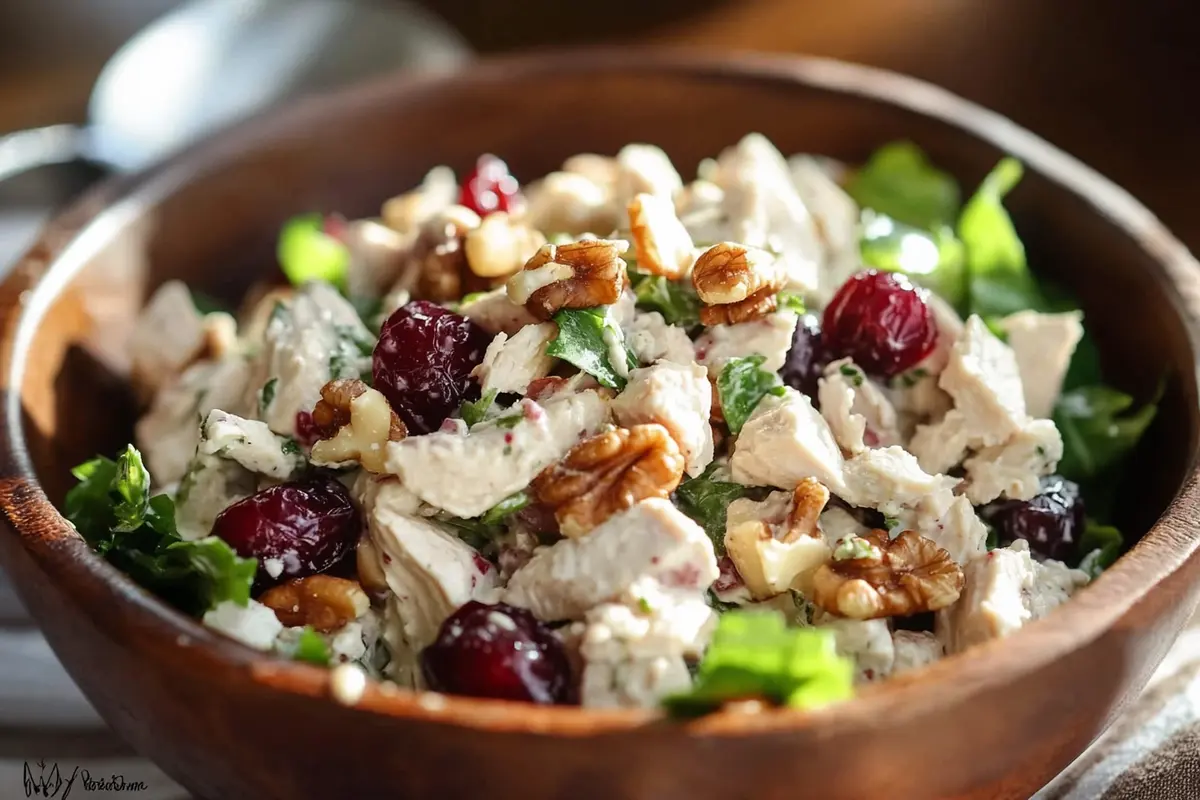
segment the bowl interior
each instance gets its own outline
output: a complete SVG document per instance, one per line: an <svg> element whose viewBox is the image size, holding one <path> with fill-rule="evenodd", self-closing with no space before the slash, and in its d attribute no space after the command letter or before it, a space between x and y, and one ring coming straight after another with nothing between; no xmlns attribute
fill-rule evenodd
<svg viewBox="0 0 1200 800"><path fill-rule="evenodd" d="M566 156L581 152L613 153L627 142L644 141L664 146L686 179L698 163L752 130L766 134L786 153L807 151L859 163L878 145L897 138L911 138L960 180L967 194L1003 154L998 147L948 123L875 98L722 68L692 71L625 67L616 63L497 69L459 80L380 84L244 128L153 175L125 197L89 225L58 265L56 277L37 294L50 305L32 340L20 395L32 465L55 502L72 482L68 469L97 452L112 453L131 438L136 407L121 378L125 368L124 345L139 304L162 281L174 278L231 301L254 280L275 273L273 250L278 226L292 214L314 210L373 216L384 199L416 184L431 166L447 163L461 175L482 151L502 155L517 176L529 180L556 168ZM1117 522L1133 537L1148 529L1180 486L1197 450L1195 359L1176 292L1147 248L1109 221L1085 198L1031 169L1007 201L1035 269L1074 291L1083 305L1109 380L1144 400L1166 379L1160 415L1139 448L1117 502ZM97 195L76 211L82 215L106 199Z"/></svg>

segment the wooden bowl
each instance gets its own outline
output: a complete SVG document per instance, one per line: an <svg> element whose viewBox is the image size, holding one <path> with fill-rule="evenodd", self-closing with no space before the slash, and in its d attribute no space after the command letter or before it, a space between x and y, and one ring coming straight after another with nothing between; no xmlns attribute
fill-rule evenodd
<svg viewBox="0 0 1200 800"><path fill-rule="evenodd" d="M1140 689L1195 606L1198 586L1197 370L1200 270L1184 248L1136 201L1088 168L994 114L920 82L871 69L812 59L731 58L601 51L538 56L484 64L451 76L399 77L319 99L228 132L147 174L103 185L54 222L0 290L5 433L0 454L0 500L10 531L0 537L0 557L66 667L116 731L196 794L212 798L446 797L579 798L1023 798L1069 764ZM97 451L111 453L129 439L133 408L121 381L124 337L146 292L174 277L230 298L270 268L277 227L290 215L315 208L362 216L442 162L464 171L483 150L503 154L518 176L538 176L580 150L610 153L631 140L662 144L684 170L755 129L787 151L813 151L856 162L888 139L912 137L971 188L1005 151L1023 159L1030 173L1010 201L1036 267L1078 292L1115 382L1144 398L1167 375L1161 412L1120 491L1120 524L1143 537L1113 568L1059 611L1013 636L864 691L853 701L814 713L719 714L685 726L642 712L595 712L430 696L372 687L354 709L330 701L326 671L265 657L212 633L156 601L91 553L51 505L71 482L67 469Z"/></svg>

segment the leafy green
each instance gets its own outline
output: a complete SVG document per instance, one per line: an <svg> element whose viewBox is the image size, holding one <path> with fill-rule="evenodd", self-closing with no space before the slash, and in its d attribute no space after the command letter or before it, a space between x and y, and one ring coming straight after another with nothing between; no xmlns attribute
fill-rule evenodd
<svg viewBox="0 0 1200 800"><path fill-rule="evenodd" d="M528 506L531 501L530 497L523 491L518 491L498 503L478 518L483 525L498 525L509 516Z"/></svg>
<svg viewBox="0 0 1200 800"><path fill-rule="evenodd" d="M760 354L746 357L730 359L721 372L717 380L717 387L721 410L731 433L737 434L763 397L768 394L782 394L782 385L778 375L761 368L766 358Z"/></svg>
<svg viewBox="0 0 1200 800"><path fill-rule="evenodd" d="M1003 316L1026 309L1045 310L1049 303L1029 269L1024 248L1002 199L1021 179L1023 172L1022 163L1012 158L1003 158L985 178L979 188L966 204L958 221L958 234L965 250L969 311L985 318Z"/></svg>
<svg viewBox="0 0 1200 800"><path fill-rule="evenodd" d="M885 145L877 150L863 167L852 176L845 189L859 205L920 229L931 230L953 223L960 205L959 187L953 177L932 165L922 150L911 142L901 141Z"/></svg>
<svg viewBox="0 0 1200 800"><path fill-rule="evenodd" d="M265 382L261 388L258 395L258 409L260 417L269 409L277 393L278 382L278 378L272 377Z"/></svg>
<svg viewBox="0 0 1200 800"><path fill-rule="evenodd" d="M916 283L929 289L960 310L966 308L967 292L964 253L962 244L948 225L941 225L933 231L923 230L867 209L862 213L862 237L860 241L860 252L864 264L882 270L907 274Z"/></svg>
<svg viewBox="0 0 1200 800"><path fill-rule="evenodd" d="M255 560L241 558L223 541L214 537L191 541L182 540L176 530L173 500L168 495L149 496L150 477L136 448L129 446L115 462L100 456L76 467L72 472L80 482L68 492L63 506L65 515L92 548L147 589L188 613L198 615L226 599L244 605L248 600L257 565Z"/></svg>
<svg viewBox="0 0 1200 800"><path fill-rule="evenodd" d="M660 312L666 323L691 328L699 323L700 300L686 283L670 281L665 276L642 273L630 270L631 283L636 299L636 305L640 310Z"/></svg>
<svg viewBox="0 0 1200 800"><path fill-rule="evenodd" d="M1068 391L1102 382L1100 356L1098 348L1090 334L1085 330L1084 334L1078 343L1071 360L1063 385L1063 391Z"/></svg>
<svg viewBox="0 0 1200 800"><path fill-rule="evenodd" d="M675 498L680 510L703 527L713 543L719 555L724 553L724 539L728 505L745 494L746 488L740 484L728 481L715 480L713 476L717 468L716 464L711 464L702 475L682 481L676 490Z"/></svg>
<svg viewBox="0 0 1200 800"><path fill-rule="evenodd" d="M370 360L375 344L368 333L358 326L352 325L335 325L333 328L335 336L334 347L329 358L329 371L331 379L346 378L359 378L369 385L373 384L373 378Z"/></svg>
<svg viewBox="0 0 1200 800"><path fill-rule="evenodd" d="M331 653L325 640L309 626L305 626L301 632L292 655L293 660L306 662L319 666L328 666L331 659Z"/></svg>
<svg viewBox="0 0 1200 800"><path fill-rule="evenodd" d="M277 256L283 271L291 283L296 286L312 281L326 281L345 293L347 287L347 277L350 261L349 251L344 244L324 231L324 218L319 212L295 217L287 221L281 230L277 247Z"/></svg>
<svg viewBox="0 0 1200 800"><path fill-rule="evenodd" d="M1109 525L1102 525L1089 518L1079 542L1079 551L1081 558L1079 568L1086 572L1093 579L1114 563L1119 556L1123 546L1123 536L1117 528Z"/></svg>
<svg viewBox="0 0 1200 800"><path fill-rule="evenodd" d="M1134 399L1130 395L1104 385L1094 385L1073 389L1062 394L1055 405L1053 419L1063 438L1064 453L1058 467L1059 473L1072 480L1085 482L1100 475L1113 467L1132 450L1155 417L1158 398L1133 411Z"/></svg>
<svg viewBox="0 0 1200 800"><path fill-rule="evenodd" d="M786 311L790 311L798 315L804 314L807 309L806 305L802 297L796 293L788 292L780 292L777 296L778 309Z"/></svg>
<svg viewBox="0 0 1200 800"><path fill-rule="evenodd" d="M496 389L492 389L482 395L478 401L463 401L460 410L460 416L467 425L471 427L484 420L498 393Z"/></svg>
<svg viewBox="0 0 1200 800"><path fill-rule="evenodd" d="M557 312L553 318L558 327L558 336L546 347L546 354L566 361L595 377L597 381L608 388L623 389L626 382L625 378L614 368L610 360L611 349L618 349L624 353L630 369L638 367L636 359L624 345L620 329L610 320L605 306L587 309L568 309ZM610 347L610 342L615 343L616 347Z"/></svg>
<svg viewBox="0 0 1200 800"><path fill-rule="evenodd" d="M850 660L837 654L832 630L816 628L787 628L781 615L774 612L737 610L724 613L720 618L708 650L699 667L691 691L664 699L664 706L676 716L695 716L718 708L726 702L744 699L761 699L798 708L810 708L846 699L853 695L853 665Z"/></svg>
<svg viewBox="0 0 1200 800"><path fill-rule="evenodd" d="M224 302L212 295L189 287L190 292L193 304L199 314L204 315L211 313L224 312L228 313L230 309Z"/></svg>

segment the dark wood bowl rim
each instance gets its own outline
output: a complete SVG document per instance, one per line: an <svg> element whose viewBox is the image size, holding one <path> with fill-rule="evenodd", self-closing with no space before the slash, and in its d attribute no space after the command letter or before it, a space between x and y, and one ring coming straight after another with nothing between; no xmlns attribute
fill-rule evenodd
<svg viewBox="0 0 1200 800"><path fill-rule="evenodd" d="M393 102L443 84L504 82L510 78L628 72L785 86L798 83L889 104L940 120L1021 159L1027 167L1079 196L1152 256L1156 281L1168 284L1175 311L1185 322L1193 351L1200 354L1200 265L1152 213L1121 188L1072 157L1001 116L922 81L878 69L818 58L741 55L712 57L672 50L599 49L498 59L477 64L457 73L396 76L316 98L235 127L143 174L110 180L90 191L50 224L3 284L5 326L0 339L5 395L0 453L0 501L7 524L20 535L35 564L73 606L103 630L116 631L115 617L136 620L141 647L186 648L198 671L221 674L246 692L260 686L328 701L328 671L261 654L213 632L155 599L91 552L46 497L36 479L23 431L20 390L33 333L53 299L87 260L94 246L144 209L245 146L374 103ZM842 735L882 724L894 725L1018 678L1102 635L1162 579L1179 569L1200 545L1194 512L1200 507L1200 491L1194 456L1187 480L1160 519L1114 567L1048 619L1032 624L1013 636L943 660L926 669L864 688L853 701L808 713L783 709L752 715L724 712L677 727L682 734L738 735L768 730L820 730L822 736ZM638 711L595 711L426 695L371 684L356 708L361 711L489 730L575 736L626 730L656 719L658 714Z"/></svg>

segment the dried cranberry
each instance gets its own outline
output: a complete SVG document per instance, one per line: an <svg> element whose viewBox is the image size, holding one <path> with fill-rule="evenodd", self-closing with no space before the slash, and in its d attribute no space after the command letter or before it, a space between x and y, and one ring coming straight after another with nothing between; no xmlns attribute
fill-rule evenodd
<svg viewBox="0 0 1200 800"><path fill-rule="evenodd" d="M1085 525L1085 506L1077 484L1058 476L1042 478L1039 493L1030 500L999 500L980 508L980 516L994 527L999 544L1008 544L1018 539L1028 540L1031 550L1046 557L1062 561L1072 560Z"/></svg>
<svg viewBox="0 0 1200 800"><path fill-rule="evenodd" d="M326 571L354 547L360 533L359 517L344 486L330 477L305 481L284 483L267 488L226 508L214 521L213 534L225 541L242 557L258 559L259 565L255 583L256 588L264 588L291 578L303 577Z"/></svg>
<svg viewBox="0 0 1200 800"><path fill-rule="evenodd" d="M494 155L484 154L478 158L474 169L463 183L459 203L480 215L485 216L496 211L511 211L519 191L519 185L516 179L511 175L505 162Z"/></svg>
<svg viewBox="0 0 1200 800"><path fill-rule="evenodd" d="M565 703L572 699L571 671L565 650L559 639L527 610L503 604L490 605L470 600L444 622L435 641L422 652L420 657L423 674L430 688L451 694L525 701L546 704Z"/></svg>
<svg viewBox="0 0 1200 800"><path fill-rule="evenodd" d="M904 275L867 269L851 277L837 292L824 312L822 323L823 341L833 357L850 357L868 373L889 378L914 366L933 350L937 339L937 327L931 312L924 300L924 291L913 286Z"/></svg>
<svg viewBox="0 0 1200 800"><path fill-rule="evenodd" d="M321 433L313 419L311 411L301 410L295 414L294 424L296 433L296 437L299 443L307 447L311 447L315 442L321 438Z"/></svg>
<svg viewBox="0 0 1200 800"><path fill-rule="evenodd" d="M831 360L823 344L821 325L816 316L806 313L800 317L792 337L792 341L780 374L784 384L794 388L816 401L819 380L825 367Z"/></svg>
<svg viewBox="0 0 1200 800"><path fill-rule="evenodd" d="M481 361L491 336L466 318L428 301L413 301L394 312L383 325L373 356L374 386L383 393L411 433L422 434L437 430L441 424L464 400L478 398L479 386L470 377L471 372Z"/></svg>

